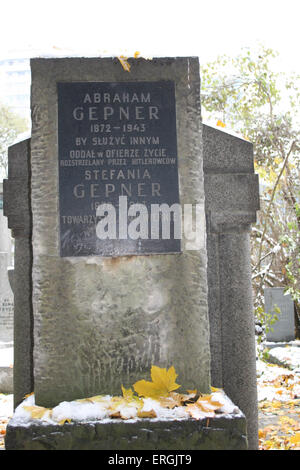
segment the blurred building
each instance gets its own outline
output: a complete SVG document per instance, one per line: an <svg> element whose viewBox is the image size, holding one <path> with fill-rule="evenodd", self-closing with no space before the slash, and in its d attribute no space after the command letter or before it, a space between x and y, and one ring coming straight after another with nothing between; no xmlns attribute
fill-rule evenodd
<svg viewBox="0 0 300 470"><path fill-rule="evenodd" d="M67 51L53 46L46 50L44 49L36 49L29 47L26 49L11 50L6 52L5 56L0 57L0 103L1 103L9 107L13 112L29 119L30 121L30 87L31 83L30 60L31 57L57 57L67 55L74 55L71 51Z"/></svg>
<svg viewBox="0 0 300 470"><path fill-rule="evenodd" d="M10 108L13 112L29 119L30 115L30 89L31 79L29 59L30 55L25 53L26 51L14 52L9 53L6 58L0 58L0 102Z"/></svg>

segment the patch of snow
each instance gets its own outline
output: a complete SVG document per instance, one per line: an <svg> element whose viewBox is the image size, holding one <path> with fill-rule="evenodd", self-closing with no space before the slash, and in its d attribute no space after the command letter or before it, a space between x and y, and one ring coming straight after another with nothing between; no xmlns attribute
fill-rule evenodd
<svg viewBox="0 0 300 470"><path fill-rule="evenodd" d="M3 347L1 348L0 349L0 367L9 367L13 365L13 360L14 362L13 355L13 351L14 351L13 347Z"/></svg>
<svg viewBox="0 0 300 470"><path fill-rule="evenodd" d="M294 368L299 368L300 366L300 348L291 346L286 346L288 347L276 347L271 350L269 354L273 356L282 363L286 364L291 367Z"/></svg>
<svg viewBox="0 0 300 470"><path fill-rule="evenodd" d="M13 395L11 394L5 395L7 394L1 394L0 392L0 418L6 418L12 417L13 413Z"/></svg>
<svg viewBox="0 0 300 470"><path fill-rule="evenodd" d="M122 400L120 404L111 402L113 397L109 396L101 397L101 399L93 402L89 400L84 401L82 400L67 402L62 402L52 409L52 412L46 412L40 419L32 418L31 411L25 408L35 406L35 399L33 394L28 397L16 408L11 425L19 425L17 424L29 425L34 422L56 424L69 420L79 422L101 421L103 423L116 421L116 419L110 418L111 410L109 409L112 404L114 405L114 413L120 412L121 416L128 422L133 422L146 418L138 418L137 413L138 407L132 402L127 403ZM186 406L180 406L169 409L161 405L159 401L149 398L144 398L142 412L149 412L152 410L156 413L156 418L149 418L152 420L172 420L191 419ZM224 405L218 411L215 417L224 416L228 416L239 413L239 409L235 406L222 390L211 393L211 399Z"/></svg>

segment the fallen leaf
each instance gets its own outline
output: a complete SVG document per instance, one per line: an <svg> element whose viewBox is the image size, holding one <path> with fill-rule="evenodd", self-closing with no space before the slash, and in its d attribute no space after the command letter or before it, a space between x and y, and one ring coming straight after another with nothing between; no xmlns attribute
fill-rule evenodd
<svg viewBox="0 0 300 470"><path fill-rule="evenodd" d="M120 411L116 411L118 412L111 413L110 416L109 414L110 418L117 419L121 419L121 415Z"/></svg>
<svg viewBox="0 0 300 470"><path fill-rule="evenodd" d="M62 419L61 422L60 420L58 424L60 425L64 425L65 423L66 422L71 423L71 419L67 418Z"/></svg>
<svg viewBox="0 0 300 470"><path fill-rule="evenodd" d="M152 409L149 411L138 411L137 415L139 419L140 418L156 418L157 416L156 412Z"/></svg>
<svg viewBox="0 0 300 470"><path fill-rule="evenodd" d="M221 403L215 400L209 395L204 395L200 397L199 397L196 403L197 407L198 405L202 411L207 412L214 411L223 407L224 406L223 403Z"/></svg>
<svg viewBox="0 0 300 470"><path fill-rule="evenodd" d="M124 388L122 384L121 387L123 395L123 398L131 400L134 396L134 392L131 388L127 389Z"/></svg>
<svg viewBox="0 0 300 470"><path fill-rule="evenodd" d="M200 408L197 404L189 404L191 405L187 405L187 410L190 415L195 419L198 420L200 419L214 417L216 413L212 412L205 412L202 410Z"/></svg>
<svg viewBox="0 0 300 470"><path fill-rule="evenodd" d="M192 393L184 394L177 394L180 396L181 404L181 405L185 405L187 404L196 402L199 397L196 390L194 391L187 391Z"/></svg>
<svg viewBox="0 0 300 470"><path fill-rule="evenodd" d="M182 399L180 394L173 393L166 397L160 397L158 401L159 401L160 405L166 408L171 409L182 405Z"/></svg>
<svg viewBox="0 0 300 470"><path fill-rule="evenodd" d="M52 411L51 409L38 406L24 406L23 408L30 413L32 418L35 419L40 419L48 417L50 417Z"/></svg>
<svg viewBox="0 0 300 470"><path fill-rule="evenodd" d="M86 398L74 400L77 402L82 403L94 403L101 402L99 403L107 402L105 395L99 395L90 397Z"/></svg>
<svg viewBox="0 0 300 470"><path fill-rule="evenodd" d="M181 387L175 382L177 375L173 366L169 368L169 370L155 366L151 366L151 374L152 382L147 381L143 380L136 382L133 386L134 390L141 396L153 398L157 398L167 396L171 392Z"/></svg>
<svg viewBox="0 0 300 470"><path fill-rule="evenodd" d="M290 443L295 444L300 444L300 432L297 432L296 434L289 439Z"/></svg>
<svg viewBox="0 0 300 470"><path fill-rule="evenodd" d="M124 56L122 56L118 57L118 58L122 66L125 71L130 72L130 67L131 67L127 60L128 58Z"/></svg>

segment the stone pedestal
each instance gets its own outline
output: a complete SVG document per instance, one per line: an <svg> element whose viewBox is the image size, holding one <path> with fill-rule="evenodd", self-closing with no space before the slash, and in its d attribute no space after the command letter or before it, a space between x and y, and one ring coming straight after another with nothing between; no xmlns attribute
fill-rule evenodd
<svg viewBox="0 0 300 470"><path fill-rule="evenodd" d="M62 426L40 424L21 425L13 419L8 424L5 441L7 450L113 450L117 451L160 450L166 451L171 450L247 450L246 424L245 415L241 414L229 415L225 418L218 417L200 421L192 420L184 420L176 421L143 419L135 422L126 422L117 420L106 423L96 422L66 423Z"/></svg>
<svg viewBox="0 0 300 470"><path fill-rule="evenodd" d="M14 309L13 300L13 293L9 282L8 275L8 252L0 252L0 343L7 343L13 341L13 313Z"/></svg>

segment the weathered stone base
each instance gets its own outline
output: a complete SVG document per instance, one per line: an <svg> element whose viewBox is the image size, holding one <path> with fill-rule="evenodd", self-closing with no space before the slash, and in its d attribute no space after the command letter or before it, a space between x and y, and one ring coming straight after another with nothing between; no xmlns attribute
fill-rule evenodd
<svg viewBox="0 0 300 470"><path fill-rule="evenodd" d="M191 419L178 421L145 419L132 422L117 420L106 422L101 421L65 423L64 425L40 424L33 423L20 425L12 418L7 427L5 442L6 450L247 450L246 420L243 414L239 414L200 420L196 421Z"/></svg>

